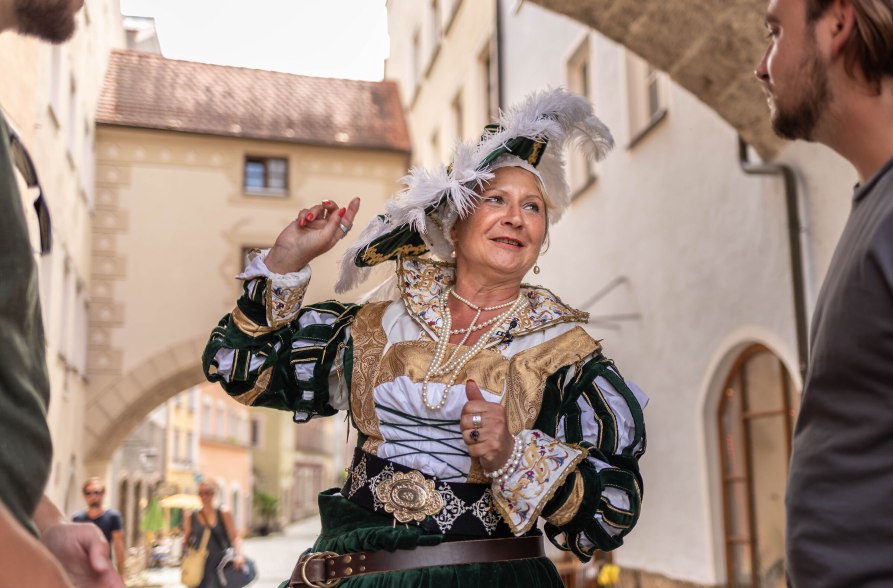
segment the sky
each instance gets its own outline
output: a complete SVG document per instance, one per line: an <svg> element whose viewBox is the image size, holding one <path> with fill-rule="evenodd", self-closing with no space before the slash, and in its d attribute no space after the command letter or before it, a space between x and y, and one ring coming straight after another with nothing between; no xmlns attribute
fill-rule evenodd
<svg viewBox="0 0 893 588"><path fill-rule="evenodd" d="M384 74L384 60L388 54L387 15L385 0L120 0L122 13L129 16L154 16L162 52L168 58L280 71L305 75L381 81Z"/></svg>

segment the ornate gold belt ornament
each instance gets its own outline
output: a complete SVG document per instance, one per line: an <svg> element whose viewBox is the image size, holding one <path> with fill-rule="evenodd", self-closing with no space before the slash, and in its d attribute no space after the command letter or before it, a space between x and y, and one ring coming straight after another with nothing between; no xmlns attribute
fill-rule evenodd
<svg viewBox="0 0 893 588"><path fill-rule="evenodd" d="M411 519L421 523L427 516L437 514L444 506L443 499L436 490L434 481L428 480L418 471L412 471L407 473L398 472L378 485L376 492L386 511L393 514L396 520L402 523L408 523Z"/></svg>

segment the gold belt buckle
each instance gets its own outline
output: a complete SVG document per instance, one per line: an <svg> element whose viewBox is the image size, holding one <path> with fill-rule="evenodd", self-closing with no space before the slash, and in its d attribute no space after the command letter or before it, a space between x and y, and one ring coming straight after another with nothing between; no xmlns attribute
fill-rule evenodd
<svg viewBox="0 0 893 588"><path fill-rule="evenodd" d="M326 551L324 552L314 552L307 555L302 562L300 569L301 578L304 584L312 588L330 588L336 586L341 580L341 578L326 581L326 580L321 581L318 583L311 582L307 577L307 572L306 567L309 562L315 559L319 559L333 556L337 557L340 554L330 551Z"/></svg>
<svg viewBox="0 0 893 588"><path fill-rule="evenodd" d="M443 508L444 504L442 498L435 488L435 482L426 479L419 471L412 471L407 473L397 472L389 479L381 482L376 489L377 496L383 504L386 511L393 514L396 520L402 523L408 523L411 519L421 523L427 516L436 514Z"/></svg>

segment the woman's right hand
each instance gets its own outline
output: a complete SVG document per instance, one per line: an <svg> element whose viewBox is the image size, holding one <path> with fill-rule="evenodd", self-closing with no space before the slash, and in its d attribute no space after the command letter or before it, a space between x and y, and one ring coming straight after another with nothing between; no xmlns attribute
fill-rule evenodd
<svg viewBox="0 0 893 588"><path fill-rule="evenodd" d="M270 271L279 274L297 272L315 258L331 249L338 241L347 235L341 226L348 230L352 228L355 216L360 204L360 198L354 198L346 208L340 208L334 201L325 201L308 209L302 209L296 219L283 229L277 238L275 243L265 258L265 264Z"/></svg>

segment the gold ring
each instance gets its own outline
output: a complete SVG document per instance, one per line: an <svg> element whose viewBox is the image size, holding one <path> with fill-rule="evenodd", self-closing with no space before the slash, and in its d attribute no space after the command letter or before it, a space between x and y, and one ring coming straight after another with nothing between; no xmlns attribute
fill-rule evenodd
<svg viewBox="0 0 893 588"><path fill-rule="evenodd" d="M333 556L339 558L340 554L330 551L326 551L324 552L315 552L307 555L300 568L301 578L304 583L311 588L330 588L335 586L342 580L339 578L327 581L324 580L318 583L313 583L307 578L306 571L306 567L309 562L314 559L319 559Z"/></svg>

